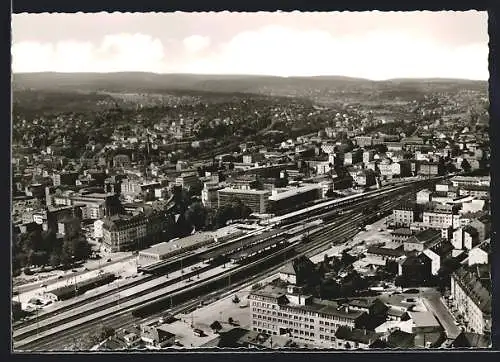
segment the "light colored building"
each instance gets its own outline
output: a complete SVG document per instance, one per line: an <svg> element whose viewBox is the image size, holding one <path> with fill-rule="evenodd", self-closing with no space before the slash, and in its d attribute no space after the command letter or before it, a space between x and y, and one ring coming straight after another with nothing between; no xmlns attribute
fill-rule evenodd
<svg viewBox="0 0 500 362"><path fill-rule="evenodd" d="M419 232L405 240L403 244L405 251L411 251L415 250L416 251L421 252L440 241L441 237L441 231L432 229L428 229Z"/></svg>
<svg viewBox="0 0 500 362"><path fill-rule="evenodd" d="M231 204L234 199L239 199L245 205L250 208L253 212L258 213L264 214L267 210L269 201L270 191L266 190L246 190L230 188L225 188L217 191L218 195L218 207L220 207Z"/></svg>
<svg viewBox="0 0 500 362"><path fill-rule="evenodd" d="M205 182L202 190L201 195L202 202L205 207L210 208L217 208L218 204L218 190L222 189L223 187L218 184L220 183L216 182Z"/></svg>
<svg viewBox="0 0 500 362"><path fill-rule="evenodd" d="M251 328L256 331L271 335L285 335L293 340L320 345L326 344L335 347L335 334L340 326L345 326L351 328L357 328L366 312L351 308L347 305L343 306L336 302L317 299L301 293L297 287L291 286L285 288L267 285L263 288L251 292L248 298L250 302Z"/></svg>
<svg viewBox="0 0 500 362"><path fill-rule="evenodd" d="M93 223L94 227L94 238L98 239L103 237L103 224L104 224L103 220L97 220Z"/></svg>
<svg viewBox="0 0 500 362"><path fill-rule="evenodd" d="M373 150L365 150L363 153L363 163L367 163L374 160L375 151Z"/></svg>
<svg viewBox="0 0 500 362"><path fill-rule="evenodd" d="M453 305L464 318L466 322L466 331L481 334L491 334L491 304L492 300L491 290L487 283L491 283L491 278L489 269L489 265L476 265L471 267L462 267L452 274L451 279L451 294Z"/></svg>
<svg viewBox="0 0 500 362"><path fill-rule="evenodd" d="M318 175L324 174L328 173L331 169L331 164L327 161L323 162L318 162L316 165L316 171Z"/></svg>
<svg viewBox="0 0 500 362"><path fill-rule="evenodd" d="M471 266L481 264L489 264L489 255L491 251L491 246L489 238L488 240L481 244L475 247L469 251L468 260L468 265Z"/></svg>
<svg viewBox="0 0 500 362"><path fill-rule="evenodd" d="M416 196L416 200L417 204L421 204L424 205L430 202L431 200L431 191L426 189L425 189L418 192L417 192Z"/></svg>
<svg viewBox="0 0 500 362"><path fill-rule="evenodd" d="M370 136L356 136L355 139L356 144L360 147L367 147L372 146L373 142L373 138Z"/></svg>
<svg viewBox="0 0 500 362"><path fill-rule="evenodd" d="M199 183L199 178L197 174L195 173L183 173L179 176L175 180L176 185L181 186L181 187L186 189L190 189L197 186Z"/></svg>
<svg viewBox="0 0 500 362"><path fill-rule="evenodd" d="M431 226L432 227L449 228L447 227L457 228L460 224L460 216L456 207L451 205L431 204L423 213L422 218L422 222Z"/></svg>
<svg viewBox="0 0 500 362"><path fill-rule="evenodd" d="M396 207L393 210L393 222L396 227L409 227L415 220L417 216L417 213L415 205L407 203Z"/></svg>

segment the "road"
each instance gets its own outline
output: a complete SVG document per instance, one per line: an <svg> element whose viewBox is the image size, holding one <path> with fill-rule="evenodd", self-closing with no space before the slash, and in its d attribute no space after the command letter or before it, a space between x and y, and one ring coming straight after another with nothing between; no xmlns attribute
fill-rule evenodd
<svg viewBox="0 0 500 362"><path fill-rule="evenodd" d="M448 309L443 303L439 295L430 295L423 298L423 301L427 309L433 313L439 321L445 330L448 339L455 339L462 332L455 324L454 318L451 314Z"/></svg>
<svg viewBox="0 0 500 362"><path fill-rule="evenodd" d="M74 273L70 270L65 274L59 274L63 276L60 280L58 275L56 276L41 280L34 281L29 283L13 287L13 291L20 294L30 292L37 291L41 292L42 290L40 286L42 282L48 286L57 283L68 282L75 278L75 276L80 277L84 277L89 271L80 270L79 272ZM105 262L106 258L102 258L105 260L97 261L89 261L85 263L85 267L90 271L98 270L98 269L118 263L122 263L134 257L128 253L127 254L113 258L111 262L107 263Z"/></svg>

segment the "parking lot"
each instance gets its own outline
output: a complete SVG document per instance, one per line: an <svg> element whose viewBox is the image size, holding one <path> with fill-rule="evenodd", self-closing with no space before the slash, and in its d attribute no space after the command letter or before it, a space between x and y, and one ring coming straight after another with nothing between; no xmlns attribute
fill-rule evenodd
<svg viewBox="0 0 500 362"><path fill-rule="evenodd" d="M191 313L177 316L180 320L170 324L165 328L170 332L176 334L176 338L180 343L186 347L197 347L206 343L217 336L212 330L210 326L214 321L219 321L222 327L222 331L228 330L237 326L247 329L250 324L249 306L245 302L251 287L247 287L235 293L206 306L200 307ZM202 329L207 336L203 337L194 336L193 328ZM238 295L239 303L232 302L235 295ZM232 318L233 325L229 324L229 318Z"/></svg>

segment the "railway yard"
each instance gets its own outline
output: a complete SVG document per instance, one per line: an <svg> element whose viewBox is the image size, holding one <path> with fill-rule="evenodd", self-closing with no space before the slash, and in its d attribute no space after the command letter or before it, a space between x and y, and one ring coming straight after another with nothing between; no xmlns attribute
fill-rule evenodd
<svg viewBox="0 0 500 362"><path fill-rule="evenodd" d="M298 256L306 256L314 259L322 257L325 252L337 254L346 248L350 248L361 241L354 238L366 224L387 215L397 203L413 195L440 178L430 178L392 186L315 205L296 212L275 217L255 231L193 251L187 252L157 263L138 268L136 274L63 301L57 301L50 306L39 311L29 319L17 322L13 326L13 344L15 350L63 350L80 336L95 329L98 325L107 325L117 330L137 324L156 320L168 310L175 315L186 315L218 300L224 300L235 293L245 293L249 286L262 280L275 276L279 269ZM377 204L376 210L365 211Z"/></svg>

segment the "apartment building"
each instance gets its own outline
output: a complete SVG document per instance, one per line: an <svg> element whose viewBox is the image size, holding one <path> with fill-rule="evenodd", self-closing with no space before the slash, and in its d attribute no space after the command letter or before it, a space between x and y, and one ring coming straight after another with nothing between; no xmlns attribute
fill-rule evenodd
<svg viewBox="0 0 500 362"><path fill-rule="evenodd" d="M396 227L408 227L417 219L418 215L418 211L416 205L412 203L403 203L393 209L393 222Z"/></svg>
<svg viewBox="0 0 500 362"><path fill-rule="evenodd" d="M301 294L300 288L291 285L285 288L269 285L250 293L249 298L250 302L251 326L253 330L271 335L285 335L292 339L303 342L309 342L318 345L328 344L334 348L336 339L335 334L340 326L352 328L358 328L366 314L364 311L354 309L346 305L342 305L337 302L317 299L310 296Z"/></svg>
<svg viewBox="0 0 500 362"><path fill-rule="evenodd" d="M208 208L217 208L218 204L218 191L224 187L220 186L218 182L205 182L203 188L201 192L201 197L203 205Z"/></svg>
<svg viewBox="0 0 500 362"><path fill-rule="evenodd" d="M491 334L491 304L492 300L490 272L488 263L481 265L476 265L469 267L462 267L452 274L451 279L451 295L454 306L463 317L466 322L466 331L481 334Z"/></svg>
<svg viewBox="0 0 500 362"><path fill-rule="evenodd" d="M429 225L431 227L447 228L450 227L454 228L460 226L460 217L458 214L458 207L450 205L434 204L429 204L426 209L423 213L422 218L422 222Z"/></svg>
<svg viewBox="0 0 500 362"><path fill-rule="evenodd" d="M173 223L171 216L162 211L158 211L150 212L149 210L148 214L143 213L135 215L114 215L103 220L102 231L102 241L105 249L113 252L131 250L135 250L144 248L155 242L163 240L164 234Z"/></svg>
<svg viewBox="0 0 500 362"><path fill-rule="evenodd" d="M218 195L218 208L226 205L230 205L234 199L238 199L245 205L250 208L253 212L260 213L267 213L270 191L266 190L256 190L248 189L250 190L230 188L225 188L217 191Z"/></svg>

